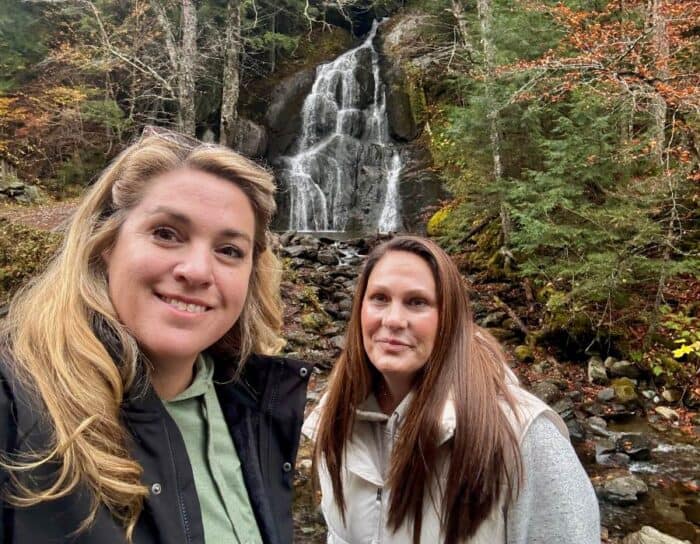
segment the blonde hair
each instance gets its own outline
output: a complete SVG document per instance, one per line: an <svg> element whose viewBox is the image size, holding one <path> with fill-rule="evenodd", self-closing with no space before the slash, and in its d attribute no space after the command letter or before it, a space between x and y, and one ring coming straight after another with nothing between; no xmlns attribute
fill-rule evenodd
<svg viewBox="0 0 700 544"><path fill-rule="evenodd" d="M120 421L120 408L125 396L147 369L143 367L137 343L119 321L109 297L103 252L111 247L129 211L137 205L152 178L183 167L206 172L235 183L248 196L255 215L254 259L247 299L241 315L230 331L212 348L229 355L228 360L239 361L238 369L251 353L275 353L284 344L278 334L281 327L281 302L279 296L280 264L268 246L269 225L275 209L273 176L261 167L225 147L191 142L173 133L148 134L122 152L103 173L79 205L70 224L62 248L54 258L47 271L15 297L8 314L5 332L16 378L43 406L52 430L52 442L43 453L2 462L13 478L14 491L7 499L16 506L30 506L43 501L58 499L72 492L79 484L86 486L92 498L90 514L77 531L90 526L102 504L123 526L129 542L149 490L141 483L142 468L129 452L130 435ZM36 490L20 481L19 474L59 460L55 481L47 489Z"/></svg>

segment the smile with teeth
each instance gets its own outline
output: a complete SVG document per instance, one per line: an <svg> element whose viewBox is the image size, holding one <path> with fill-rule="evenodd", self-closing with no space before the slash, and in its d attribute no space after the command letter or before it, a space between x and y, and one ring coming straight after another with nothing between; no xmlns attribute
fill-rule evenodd
<svg viewBox="0 0 700 544"><path fill-rule="evenodd" d="M181 311L184 311L190 313L202 313L207 311L208 307L200 305L186 303L180 300L168 297L160 296L158 297L171 306Z"/></svg>

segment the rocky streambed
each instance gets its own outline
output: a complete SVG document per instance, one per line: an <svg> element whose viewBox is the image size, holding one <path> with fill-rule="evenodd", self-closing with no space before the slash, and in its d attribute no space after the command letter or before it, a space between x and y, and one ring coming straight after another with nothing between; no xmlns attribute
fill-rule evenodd
<svg viewBox="0 0 700 544"><path fill-rule="evenodd" d="M630 544L640 543L669 544L680 542L700 543L700 418L687 409L698 411L700 400L684 394L685 409L675 391L657 391L649 387L639 369L631 362L592 357L586 362L559 361L544 350L533 351L520 344L522 333L513 318L503 308L494 305L494 291L509 289L506 285L477 285L472 283L472 301L476 320L504 343L512 355L512 366L525 386L555 409L567 423L574 445L591 479L600 501L603 542ZM308 409L313 407L324 391L329 371L343 346L345 325L350 313L356 278L365 255L379 241L379 237L339 240L289 232L278 236L278 249L285 266L283 293L286 305L285 325L286 353L316 363L309 388ZM325 530L311 476L311 444L303 438L297 464L295 516L297 543L325 543Z"/></svg>

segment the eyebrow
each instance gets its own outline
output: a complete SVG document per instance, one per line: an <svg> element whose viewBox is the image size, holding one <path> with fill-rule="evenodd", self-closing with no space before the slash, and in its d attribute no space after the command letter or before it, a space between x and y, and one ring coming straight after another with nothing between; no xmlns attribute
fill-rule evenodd
<svg viewBox="0 0 700 544"><path fill-rule="evenodd" d="M180 212L166 206L158 206L151 211L153 215L161 213L169 216L176 221L181 223L189 227L192 223L191 219L186 215ZM246 233L236 229L227 228L220 231L220 234L225 237L232 238L241 238L252 244L252 238Z"/></svg>
<svg viewBox="0 0 700 544"><path fill-rule="evenodd" d="M429 289L416 287L406 290L405 294L412 296L418 295L423 296L430 298L434 298L431 293ZM369 291L371 289L377 289L384 290L391 289L391 285L387 283L382 283L381 281L373 284L368 283L365 292Z"/></svg>

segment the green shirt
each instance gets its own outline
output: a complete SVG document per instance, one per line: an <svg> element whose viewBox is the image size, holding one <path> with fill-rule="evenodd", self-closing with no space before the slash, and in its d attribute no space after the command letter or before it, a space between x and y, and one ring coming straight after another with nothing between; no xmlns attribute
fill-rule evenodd
<svg viewBox="0 0 700 544"><path fill-rule="evenodd" d="M196 489L199 501L206 542L220 544L232 542L236 544L261 544L262 541L247 493L238 456L223 415L213 384L214 362L208 357L200 355L196 363L196 374L193 382L187 389L169 401L161 401L179 428L183 438L193 472Z"/></svg>

